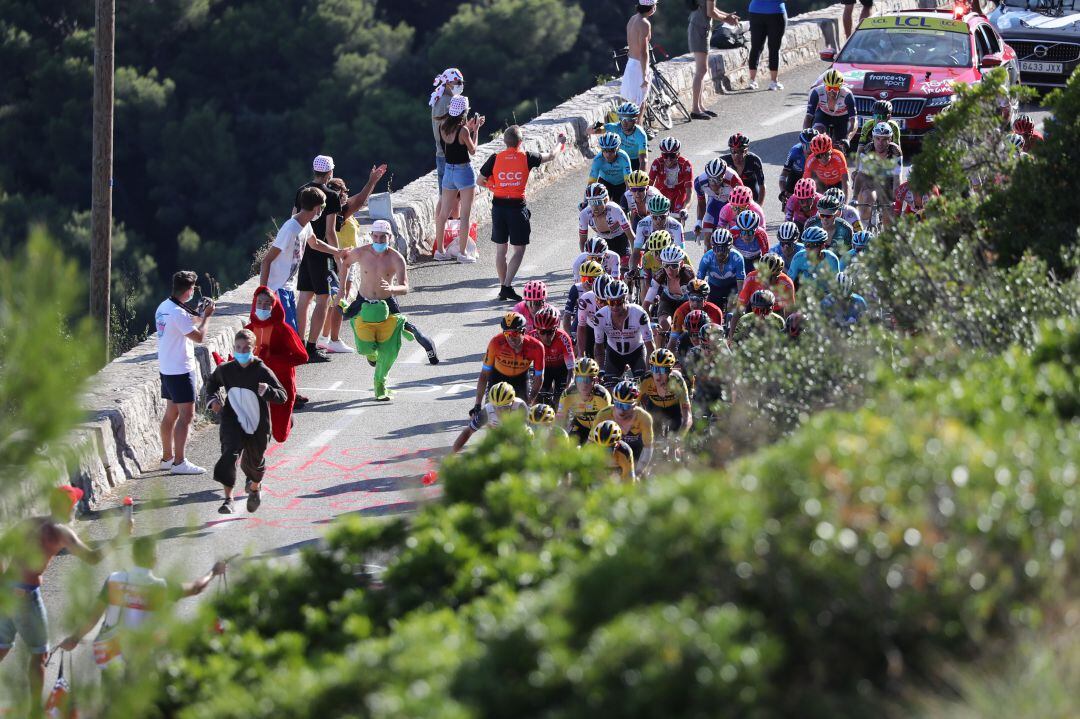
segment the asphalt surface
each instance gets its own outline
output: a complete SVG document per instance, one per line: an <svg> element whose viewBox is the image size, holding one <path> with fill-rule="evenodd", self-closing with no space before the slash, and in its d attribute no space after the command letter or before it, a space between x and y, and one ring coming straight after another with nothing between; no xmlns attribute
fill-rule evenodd
<svg viewBox="0 0 1080 719"><path fill-rule="evenodd" d="M335 518L348 515L382 517L407 512L439 492L438 486L423 487L420 477L435 467L466 423L486 342L498 332L498 320L512 304L498 301L493 246L486 238L487 228L481 225L481 260L473 265L427 262L409 268L410 293L402 302L403 312L437 343L441 364L431 367L418 344L406 343L390 378L396 397L389 405L373 400L371 367L358 355L334 355L331 362L299 367L298 385L311 402L295 415L295 427L286 445L271 444L261 509L248 515L240 491L234 516L218 515L222 494L209 472L220 455L216 427L207 424L191 435L187 458L209 470L204 476L177 476L153 472L122 487L113 504L127 494L135 498L138 534L158 537L159 566L178 579L190 579L208 570L214 560L241 553L255 562L294 557L299 548L318 541ZM807 89L824 66L815 64L781 75L784 91L740 92L720 97L712 108L720 117L678 125L669 133L680 140L697 173L709 159L726 152L726 137L738 130L752 138L751 150L762 158L767 175L765 210L771 237L783 214L776 196L779 171L801 128ZM561 306L571 282L569 266L577 251L577 206L585 185L587 166L582 166L579 175L529 193L534 234L515 285L519 290L526 279L545 279L552 301ZM63 614L72 607L69 591L86 595L97 590L107 573L127 564L123 553L88 572L77 571L74 557L58 556L46 573L44 594L52 622L50 640L57 644L72 624ZM114 536L119 510L107 510L78 524L79 534L94 541ZM91 677L94 672L89 644L92 633L76 653L76 676ZM21 648L0 666L0 675L9 677L24 666ZM695 265L704 249L690 241L686 247Z"/></svg>

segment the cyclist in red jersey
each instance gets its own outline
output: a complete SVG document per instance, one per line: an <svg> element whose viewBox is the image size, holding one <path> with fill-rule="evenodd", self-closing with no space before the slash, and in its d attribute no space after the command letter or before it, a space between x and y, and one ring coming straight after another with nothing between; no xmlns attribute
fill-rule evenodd
<svg viewBox="0 0 1080 719"><path fill-rule="evenodd" d="M660 156L653 161L649 174L652 185L671 201L671 210L674 214L682 211L689 201L693 192L694 175L692 166L689 160L680 155L681 144L675 137L666 137L659 142Z"/></svg>
<svg viewBox="0 0 1080 719"><path fill-rule="evenodd" d="M531 332L534 328L534 314L544 307L549 306L547 302L548 294L546 283L541 280L530 280L523 286L523 299L514 306L513 310L526 318L526 333Z"/></svg>
<svg viewBox="0 0 1080 719"><path fill-rule="evenodd" d="M1012 123L1013 132L1021 136L1024 140L1023 151L1029 153L1038 145L1043 142L1044 138L1042 134L1036 130L1032 118L1026 114L1021 114Z"/></svg>
<svg viewBox="0 0 1080 719"><path fill-rule="evenodd" d="M803 177L814 179L818 185L820 191L833 187L842 187L845 196L850 196L850 175L847 164L846 158L840 150L834 149L832 139L827 135L816 135L810 143L811 154L805 165Z"/></svg>
<svg viewBox="0 0 1080 719"><path fill-rule="evenodd" d="M538 394L539 401L551 406L557 411L561 397L566 388L575 364L575 358L572 339L567 333L558 327L560 314L556 308L547 304L537 312L534 318L535 329L530 332L529 336L538 339L545 347L545 361L544 378Z"/></svg>
<svg viewBox="0 0 1080 719"><path fill-rule="evenodd" d="M711 289L707 281L700 279L694 279L687 284L687 301L681 304L674 313L671 320L672 328L668 344L669 349L675 349L678 345L684 332L685 320L688 314L693 311L702 311L708 317L708 321L722 325L724 320L724 311L717 305L706 300L709 295Z"/></svg>
<svg viewBox="0 0 1080 719"><path fill-rule="evenodd" d="M784 271L784 261L778 254L770 253L763 256L758 263L758 268L764 265L765 271L763 275L760 268L748 273L738 298L744 314L755 291L765 289L771 290L775 297L773 311L785 316L794 311L796 292L794 282Z"/></svg>
<svg viewBox="0 0 1080 719"><path fill-rule="evenodd" d="M525 335L525 318L517 312L509 312L501 320L502 332L490 341L482 363L482 368L477 385L476 402L470 416L479 411L488 386L503 382L509 383L519 397L528 397L527 405L533 403L543 381L546 349L539 339ZM530 366L533 374L530 388L529 375Z"/></svg>

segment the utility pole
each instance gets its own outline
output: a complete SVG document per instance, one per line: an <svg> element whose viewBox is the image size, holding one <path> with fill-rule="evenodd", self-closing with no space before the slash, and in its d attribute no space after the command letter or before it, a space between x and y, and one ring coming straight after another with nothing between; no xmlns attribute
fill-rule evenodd
<svg viewBox="0 0 1080 719"><path fill-rule="evenodd" d="M105 361L109 359L112 208L113 141L114 123L114 86L115 0L96 0L93 111L92 182L90 314L99 324L104 340Z"/></svg>

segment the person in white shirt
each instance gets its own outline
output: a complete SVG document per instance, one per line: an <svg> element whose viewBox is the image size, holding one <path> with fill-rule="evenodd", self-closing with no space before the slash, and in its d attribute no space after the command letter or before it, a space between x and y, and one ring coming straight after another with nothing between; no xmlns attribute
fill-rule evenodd
<svg viewBox="0 0 1080 719"><path fill-rule="evenodd" d="M155 322L158 341L158 357L162 399L167 401L165 413L160 426L162 453L160 469L175 474L202 474L206 470L185 459L186 444L193 416L196 390L194 343L204 341L206 323L216 308L212 299L204 298L197 307L190 307L198 277L193 271L180 271L174 274L172 281L172 295L159 305L155 313Z"/></svg>

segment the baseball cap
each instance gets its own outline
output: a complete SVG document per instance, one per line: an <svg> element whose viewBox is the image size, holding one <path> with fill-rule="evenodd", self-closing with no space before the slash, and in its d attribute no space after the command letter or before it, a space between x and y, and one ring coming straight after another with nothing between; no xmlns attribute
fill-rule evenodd
<svg viewBox="0 0 1080 719"><path fill-rule="evenodd" d="M652 6L657 4L657 0L637 0L637 4L643 6Z"/></svg>
<svg viewBox="0 0 1080 719"><path fill-rule="evenodd" d="M372 232L385 233L392 236L393 234L392 227L388 221L379 219L374 222L372 228Z"/></svg>
<svg viewBox="0 0 1080 719"><path fill-rule="evenodd" d="M332 157L324 155L319 155L314 158L312 165L314 172L321 173L332 171L334 168L334 162Z"/></svg>
<svg viewBox="0 0 1080 719"><path fill-rule="evenodd" d="M468 98L462 95L454 97L451 101L448 110L448 115L456 117L462 115L468 110L469 106Z"/></svg>

